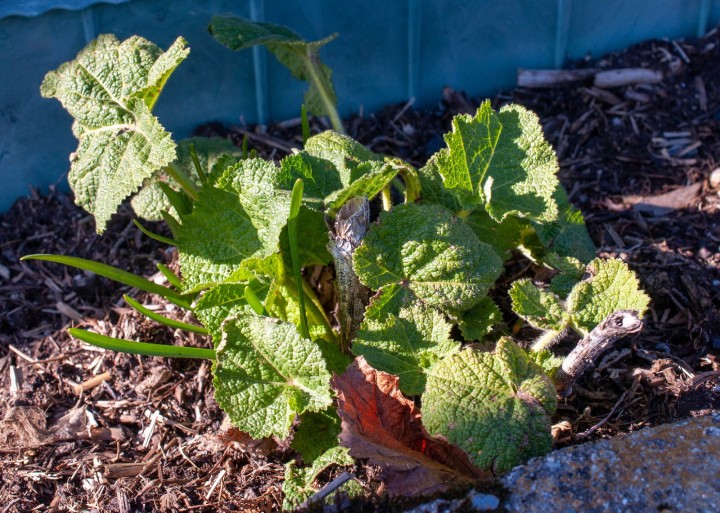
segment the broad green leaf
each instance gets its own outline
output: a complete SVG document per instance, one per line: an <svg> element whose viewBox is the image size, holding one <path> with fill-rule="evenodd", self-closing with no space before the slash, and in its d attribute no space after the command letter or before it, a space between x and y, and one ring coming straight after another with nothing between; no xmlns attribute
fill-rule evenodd
<svg viewBox="0 0 720 513"><path fill-rule="evenodd" d="M416 304L411 307L402 309L397 317L391 314L381 321L366 317L362 324L352 345L352 350L355 355L364 356L368 363L376 369L398 376L401 391L407 395L421 395L425 388L426 371L439 360L458 349L459 343L450 339L451 326L440 312L435 309Z"/></svg>
<svg viewBox="0 0 720 513"><path fill-rule="evenodd" d="M561 272L551 279L549 290L561 298L566 298L569 294L574 286L581 280L585 272L585 265L577 258L565 256L561 256L556 253L548 252L543 259L543 263Z"/></svg>
<svg viewBox="0 0 720 513"><path fill-rule="evenodd" d="M190 148L194 147L199 163L206 176L213 178L219 176L220 172L230 165L236 164L242 155L242 151L227 139L216 137L209 138L203 137L195 137L178 142L176 151L177 156L172 165L180 172L194 181L197 186L201 185L200 181L192 161ZM151 221L158 221L162 220L161 210L165 210L174 216L179 216L160 186L158 181L164 181L176 190L180 187L172 178L165 176L154 176L145 180L142 187L131 201L132 208L138 216Z"/></svg>
<svg viewBox="0 0 720 513"><path fill-rule="evenodd" d="M326 159L314 156L306 152L302 151L284 158L280 164L280 169L276 178L278 187L287 190L291 190L296 179L302 178L305 186L303 200L303 204L319 211L323 211L323 203L326 196L343 188L343 184L339 171L332 162Z"/></svg>
<svg viewBox="0 0 720 513"><path fill-rule="evenodd" d="M69 182L75 194L75 202L95 216L98 232L102 233L120 203L142 185L143 181L174 160L176 147L170 136L151 113L156 100L169 76L189 53L184 39L178 38L166 52L143 38L134 36L121 43L113 35L101 35L78 54L75 60L64 64L46 75L41 87L41 94L47 98L57 98L74 119L73 132L79 140L78 150L72 155Z"/></svg>
<svg viewBox="0 0 720 513"><path fill-rule="evenodd" d="M251 313L252 311L245 298L245 288L249 282L241 283L226 283L215 286L204 292L196 304L194 314L211 333L215 347L219 345L222 339L221 326L225 319ZM255 293L263 300L267 292L268 285L254 280L249 283Z"/></svg>
<svg viewBox="0 0 720 513"><path fill-rule="evenodd" d="M295 431L291 444L292 448L300 453L305 463L312 463L325 452L339 445L338 436L341 431L341 422L335 408L329 408L318 412L307 412L302 414L299 418L299 424Z"/></svg>
<svg viewBox="0 0 720 513"><path fill-rule="evenodd" d="M329 130L308 139L305 146L305 151L312 156L330 161L337 168L343 188L349 186L355 173L355 169L361 164L370 161L382 161L383 157L372 152L350 137Z"/></svg>
<svg viewBox="0 0 720 513"><path fill-rule="evenodd" d="M558 187L553 195L559 208L559 214L557 219L547 222L532 222L538 237L547 251L556 253L561 256L576 258L586 265L596 256L596 248L588 233L582 213L569 202L566 192L562 187Z"/></svg>
<svg viewBox="0 0 720 513"><path fill-rule="evenodd" d="M333 403L329 384L330 376L320 351L312 341L302 338L294 325L267 317L243 316L226 321L223 325L223 340L216 352L217 356L214 372L215 397L234 425L254 438L276 435L282 438L287 437L295 415L310 411L321 411Z"/></svg>
<svg viewBox="0 0 720 513"><path fill-rule="evenodd" d="M423 423L431 434L439 434L468 453L474 463L480 468L502 473L534 456L540 456L550 451L552 440L550 430L551 417L556 407L556 392L552 382L524 351L506 337L498 342L494 354L469 348L452 355L431 368L428 374L426 391L423 395Z"/></svg>
<svg viewBox="0 0 720 513"><path fill-rule="evenodd" d="M605 260L598 258L589 263L586 271L591 275L587 279L577 284L567 298L567 308L571 315L572 322L583 334L587 334L607 316L619 310L635 310L641 318L649 305L649 297L640 289L638 280L634 272L622 261L618 259Z"/></svg>
<svg viewBox="0 0 720 513"><path fill-rule="evenodd" d="M243 260L262 253L263 244L249 214L235 192L228 191L207 185L201 189L192 213L183 219L178 239L179 261L186 291L196 291L222 282L237 270Z"/></svg>
<svg viewBox="0 0 720 513"><path fill-rule="evenodd" d="M358 175L349 186L328 196L325 202L327 206L327 215L334 218L340 207L353 197L364 197L371 199L381 191L396 176L397 171L393 166L380 162L370 161L356 166L354 174Z"/></svg>
<svg viewBox="0 0 720 513"><path fill-rule="evenodd" d="M482 340L492 329L494 325L502 321L502 314L499 309L491 298L486 296L471 308L457 315L458 325L465 340L470 341Z"/></svg>
<svg viewBox="0 0 720 513"><path fill-rule="evenodd" d="M511 216L505 217L502 222L498 223L486 212L481 210L477 210L462 219L471 227L480 241L490 244L494 249L498 255L505 259L509 257L511 251L519 247L523 242L523 237L525 232L533 230L527 220Z"/></svg>
<svg viewBox="0 0 720 513"><path fill-rule="evenodd" d="M320 48L334 39L337 35L332 35L324 39L312 42L306 42L297 34L286 27L270 23L252 21L241 17L228 15L213 17L209 28L210 32L217 41L234 51L246 49L258 44L264 45L291 73L297 79L307 81L310 87L305 94L304 105L312 112L319 115L329 114L337 102L331 78L331 70L321 60L318 54Z"/></svg>
<svg viewBox="0 0 720 513"><path fill-rule="evenodd" d="M556 356L552 351L545 349L538 351L528 351L527 354L529 358L537 364L550 379L552 379L557 371L562 365L564 358Z"/></svg>
<svg viewBox="0 0 720 513"><path fill-rule="evenodd" d="M480 242L468 226L453 216L445 209L436 205L420 205L412 203L396 206L392 211L381 213L379 223L372 225L361 245L353 254L354 268L361 282L372 289L381 290L391 287L401 303L407 304L407 298L415 296L430 306L458 311L467 310L482 299L502 270L502 263L489 245Z"/></svg>
<svg viewBox="0 0 720 513"><path fill-rule="evenodd" d="M322 213L316 210L301 206L298 217L299 235L299 251L301 268L312 265L326 265L333 260L327 248L329 242L328 229ZM282 230L279 239L279 246L285 266L290 269L292 264L291 259L287 223Z"/></svg>
<svg viewBox="0 0 720 513"><path fill-rule="evenodd" d="M443 178L438 169L438 157L443 153L435 153L428 161L425 166L421 167L418 171L419 180L421 189L420 194L421 200L425 203L433 203L443 206L454 214L467 216L473 209L466 210L456 195L451 190L446 188L443 182Z"/></svg>
<svg viewBox="0 0 720 513"><path fill-rule="evenodd" d="M320 474L329 467L335 465L343 466L354 465L354 459L348 455L348 449L341 447L334 447L315 459L309 467L300 467L294 459L286 464L283 486L283 492L285 496L283 504L283 511L293 511L320 489L313 484ZM351 480L342 487L343 491L349 487L353 487L355 481Z"/></svg>
<svg viewBox="0 0 720 513"><path fill-rule="evenodd" d="M537 287L528 279L521 279L513 282L509 291L509 295L512 300L512 307L515 312L533 326L540 329L560 331L566 327L569 317L560 299L551 292Z"/></svg>
<svg viewBox="0 0 720 513"><path fill-rule="evenodd" d="M214 284L222 283L236 271L243 260L253 257L261 258L278 251L280 234L288 218L291 195L285 191L278 191L272 186L277 169L273 163L258 159L245 160L226 170L214 186L207 185L201 189L192 213L183 219L178 240L181 267L186 290L198 290Z"/></svg>
<svg viewBox="0 0 720 513"><path fill-rule="evenodd" d="M475 116L460 115L453 118L453 130L444 137L449 148L440 151L436 160L439 172L443 176L445 187L456 192L462 204L468 208L481 203L493 219L500 223L507 215L513 214L542 221L550 221L557 218L558 207L552 195L559 184L556 175L558 168L557 159L551 147L544 138L537 116L520 105L506 105L496 114L487 100L479 108Z"/></svg>

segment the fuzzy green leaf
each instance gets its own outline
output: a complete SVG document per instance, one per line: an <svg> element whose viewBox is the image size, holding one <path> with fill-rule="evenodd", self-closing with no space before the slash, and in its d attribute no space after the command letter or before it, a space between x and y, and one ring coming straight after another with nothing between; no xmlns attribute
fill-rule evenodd
<svg viewBox="0 0 720 513"><path fill-rule="evenodd" d="M375 161L370 161L359 165L355 169L353 181L349 186L328 196L325 201L327 208L327 215L333 218L342 205L350 199L354 197L364 197L371 199L381 191L397 174L397 170L391 165Z"/></svg>
<svg viewBox="0 0 720 513"><path fill-rule="evenodd" d="M562 365L564 358L555 355L552 351L545 349L538 351L530 351L527 353L528 357L538 365L548 377L552 379L557 371Z"/></svg>
<svg viewBox="0 0 720 513"><path fill-rule="evenodd" d="M312 156L330 161L337 168L343 188L349 186L355 174L355 170L359 165L369 161L383 161L382 156L375 154L350 137L329 130L308 139L305 145L305 151Z"/></svg>
<svg viewBox="0 0 720 513"><path fill-rule="evenodd" d="M532 222L539 239L547 251L556 253L561 256L576 258L586 265L596 256L596 248L588 233L582 213L569 202L566 192L562 187L558 187L553 196L559 208L559 214L557 219L547 222Z"/></svg>
<svg viewBox="0 0 720 513"><path fill-rule="evenodd" d="M341 447L333 447L314 460L312 465L308 467L300 467L294 459L285 466L285 478L283 484L283 492L285 496L283 506L284 511L292 511L317 492L319 488L314 486L314 482L324 470L333 465L347 466L355 464L353 458L349 456L348 449ZM350 481L343 487L345 488L354 483Z"/></svg>
<svg viewBox="0 0 720 513"><path fill-rule="evenodd" d="M236 164L242 155L242 151L227 139L216 137L211 138L201 137L195 137L178 142L176 151L177 157L172 164L177 170L193 180L197 186L201 184L192 160L190 147L194 147L199 162L206 176L213 178L219 176L222 170L231 165ZM165 210L175 217L179 216L160 186L158 181L164 181L176 190L180 187L172 178L163 176L154 176L145 180L143 186L131 200L132 208L138 216L151 221L158 221L162 220L161 210Z"/></svg>
<svg viewBox="0 0 720 513"><path fill-rule="evenodd" d="M75 202L95 216L98 233L102 233L120 203L139 188L144 180L175 159L175 145L170 136L150 112L168 77L186 57L189 51L184 40L179 37L166 52L147 40L134 36L121 43L113 35L102 35L80 52L75 59L48 73L41 86L41 93L45 98L56 97L74 118L73 131L79 142L78 150L72 155L69 182L75 194Z"/></svg>
<svg viewBox="0 0 720 513"><path fill-rule="evenodd" d="M480 210L476 210L463 219L473 230L479 240L491 245L498 255L506 259L510 256L510 252L522 245L524 233L532 229L529 222L525 219L509 216L505 217L502 222L497 223L487 212Z"/></svg>
<svg viewBox="0 0 720 513"><path fill-rule="evenodd" d="M450 356L429 370L426 392L423 396L423 423L431 434L440 434L467 452L478 467L502 473L534 456L541 456L551 449L550 419L556 407L556 395L554 385L537 364L531 361L524 351L507 338L502 338L493 354L470 348Z"/></svg>
<svg viewBox="0 0 720 513"><path fill-rule="evenodd" d="M303 204L319 211L323 210L324 199L330 194L343 188L343 183L339 172L335 165L327 159L318 157L303 151L284 158L281 162L281 166L277 176L277 186L286 190L291 190L297 178L303 179L304 187Z"/></svg>
<svg viewBox="0 0 720 513"><path fill-rule="evenodd" d="M469 341L482 340L492 329L494 325L502 321L502 314L494 302L490 297L484 297L474 306L458 315L458 325L464 338Z"/></svg>
<svg viewBox="0 0 720 513"><path fill-rule="evenodd" d="M540 329L560 331L566 327L569 317L561 301L556 295L549 291L538 288L528 278L514 281L509 291L512 302L512 307L515 312L533 326Z"/></svg>
<svg viewBox="0 0 720 513"><path fill-rule="evenodd" d="M638 312L639 317L643 316L649 304L649 298L639 287L639 283L635 274L625 263L618 259L605 260L598 258L587 265L587 272L591 275L587 279L577 284L567 298L567 308L574 324L583 334L587 334L608 315L619 310L633 310Z"/></svg>
<svg viewBox="0 0 720 513"><path fill-rule="evenodd" d="M291 447L300 453L305 463L312 463L325 452L339 445L338 436L341 431L341 423L340 418L334 408L330 408L326 410L317 412L307 412L302 414L299 419L299 424L294 433Z"/></svg>
<svg viewBox="0 0 720 513"><path fill-rule="evenodd" d="M556 175L558 168L557 159L551 147L544 138L537 116L520 105L507 105L497 113L493 112L490 102L486 100L479 108L475 116L460 115L453 118L453 130L444 137L448 146L437 155L438 170L443 177L446 188L457 192L461 203L467 207L482 204L493 219L500 223L507 215L514 214L542 221L550 221L557 218L558 207L552 195L559 184Z"/></svg>
<svg viewBox="0 0 720 513"><path fill-rule="evenodd" d="M333 403L329 385L330 376L320 351L312 341L302 338L294 325L268 317L244 316L224 322L223 327L223 340L216 352L217 358L214 373L215 397L234 425L254 438L276 435L282 438L287 437L295 415L308 411L321 411Z"/></svg>
<svg viewBox="0 0 720 513"><path fill-rule="evenodd" d="M391 314L381 321L366 317L362 324L352 345L353 354L364 356L368 363L376 369L398 376L400 390L407 395L421 395L425 388L426 371L439 360L458 349L460 344L450 339L451 326L440 312L432 308L416 304L411 307L402 309L397 317Z"/></svg>
<svg viewBox="0 0 720 513"><path fill-rule="evenodd" d="M223 45L235 51L246 49L258 44L264 45L291 73L297 79L307 81L310 87L306 93L303 104L312 112L319 115L329 114L325 104L327 100L335 106L336 99L331 78L331 70L320 59L318 52L320 48L334 39L337 35L332 35L324 39L312 42L306 42L297 34L286 27L270 23L252 21L241 17L225 15L213 17L209 29L214 38Z"/></svg>
<svg viewBox="0 0 720 513"><path fill-rule="evenodd" d="M238 269L243 260L253 257L264 257L278 251L280 234L289 216L290 197L288 192L275 190L272 185L277 168L270 162L258 159L249 159L227 169L218 180L215 187L207 185L201 189L193 211L189 216L184 217L178 240L181 267L186 290L197 290L215 284L222 283Z"/></svg>
<svg viewBox="0 0 720 513"><path fill-rule="evenodd" d="M220 344L222 337L221 326L225 319L243 314L250 314L252 310L245 299L245 288L248 283L225 283L213 287L205 292L196 304L194 314L211 333L215 347ZM248 284L263 301L267 293L268 285L254 280Z"/></svg>
<svg viewBox="0 0 720 513"><path fill-rule="evenodd" d="M411 203L397 206L392 211L381 213L379 223L372 225L362 244L353 255L354 268L361 282L372 289L383 291L390 288L400 303L408 304L407 298L418 297L429 306L460 311L468 309L481 300L502 271L502 262L489 245L480 242L469 227L454 217L442 207L434 205L419 205Z"/></svg>

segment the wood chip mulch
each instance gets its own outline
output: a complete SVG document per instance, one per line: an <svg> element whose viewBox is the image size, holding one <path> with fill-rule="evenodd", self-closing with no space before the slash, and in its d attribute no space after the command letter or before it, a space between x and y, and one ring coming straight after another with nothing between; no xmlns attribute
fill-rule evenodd
<svg viewBox="0 0 720 513"><path fill-rule="evenodd" d="M295 456L284 444L258 444L241 438L223 423L223 415L213 398L209 363L122 355L89 348L66 335L67 326L87 327L108 335L139 340L208 346L209 341L152 323L123 303L122 294L127 292L164 315L183 319L182 313L161 300L80 271L54 264L18 261L20 256L35 253L57 253L95 259L160 280L156 262L176 268L176 255L141 234L131 222L132 213L124 207L103 236L96 235L93 220L60 192L20 199L0 221L0 512L93 511L128 513L138 511L277 511L282 501L283 464ZM701 40L649 41L595 61L570 62L569 69L645 68L661 73L662 81L601 89L590 78L562 87L508 90L492 100L495 106L516 101L536 111L561 161L560 177L575 204L582 209L601 256L622 258L637 272L652 301L643 333L620 343L575 388L575 394L559 406L553 431L558 447L620 434L720 408L720 211L720 35L715 30ZM377 114L347 119L348 133L376 152L397 155L419 166L441 146L453 114L473 111L480 101L448 88L435 109L419 112L411 104L391 106ZM300 145L299 124L293 120L262 129L208 125L198 128L199 135L221 135L240 143L244 135L261 155L278 159Z"/></svg>

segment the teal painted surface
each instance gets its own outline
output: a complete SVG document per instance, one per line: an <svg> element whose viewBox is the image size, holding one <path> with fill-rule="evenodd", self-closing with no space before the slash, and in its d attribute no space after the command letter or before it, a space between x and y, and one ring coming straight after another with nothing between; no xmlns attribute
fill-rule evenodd
<svg viewBox="0 0 720 513"><path fill-rule="evenodd" d="M333 71L341 113L371 112L387 104L417 98L416 107L436 105L446 84L476 97L514 86L517 68L559 67L568 58L600 55L649 38L693 37L704 33L720 22L720 0L518 0L511 2L480 0L372 0L339 2L335 0L177 0L171 3L164 0L36 0L32 2L0 0L0 171L0 211L7 209L16 197L27 194L29 186L45 187L56 182L64 186L69 154L77 144L70 131L71 120L55 100L43 100L38 93L44 73L75 57L77 52L100 33L114 33L122 39L138 33L165 48L180 34L188 40L192 53L173 75L154 112L177 139L188 136L197 124L215 120L227 123L261 123L297 117L305 85L296 81L262 48L235 54L214 42L205 29L212 15L230 12L254 19L286 24L311 41L338 31L339 37L320 52ZM56 5L65 9L47 10Z"/></svg>

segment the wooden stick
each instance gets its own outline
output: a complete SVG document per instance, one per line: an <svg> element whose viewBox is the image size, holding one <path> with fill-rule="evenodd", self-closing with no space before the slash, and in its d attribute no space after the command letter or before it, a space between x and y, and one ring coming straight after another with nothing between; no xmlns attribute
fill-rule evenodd
<svg viewBox="0 0 720 513"><path fill-rule="evenodd" d="M600 72L595 75L594 86L602 88L621 87L621 86L637 84L654 84L663 81L663 75L661 72L644 68L627 68L623 69L608 70Z"/></svg>
<svg viewBox="0 0 720 513"><path fill-rule="evenodd" d="M299 506L298 511L308 507L312 503L322 500L348 481L354 478L354 476L348 472L344 472L322 488L311 497Z"/></svg>
<svg viewBox="0 0 720 513"><path fill-rule="evenodd" d="M75 385L74 388L75 393L78 394L91 389L111 379L111 374L107 371L101 374L96 375L80 384Z"/></svg>
<svg viewBox="0 0 720 513"><path fill-rule="evenodd" d="M518 68L517 86L522 87L535 88L559 86L588 79L596 74L597 70L593 69L562 70L548 69L534 70Z"/></svg>
<svg viewBox="0 0 720 513"><path fill-rule="evenodd" d="M617 340L627 335L639 332L642 328L643 324L636 312L627 310L620 310L609 315L584 338L578 344L564 360L561 367L557 372L554 379L557 393L559 397L566 397L570 395L574 383L586 370L592 367L601 354L605 351Z"/></svg>

